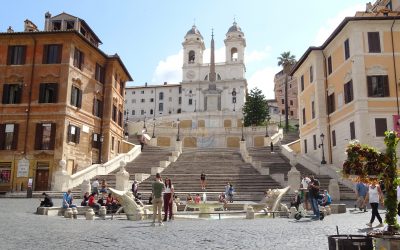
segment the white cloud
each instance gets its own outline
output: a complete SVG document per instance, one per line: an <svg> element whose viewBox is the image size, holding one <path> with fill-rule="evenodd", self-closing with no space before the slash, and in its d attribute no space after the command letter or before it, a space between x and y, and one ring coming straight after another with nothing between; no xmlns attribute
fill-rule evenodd
<svg viewBox="0 0 400 250"><path fill-rule="evenodd" d="M271 52L271 48L270 46L266 46L263 50L255 50L245 54L245 63L248 64L254 62L258 62L267 59Z"/></svg>
<svg viewBox="0 0 400 250"><path fill-rule="evenodd" d="M281 70L281 68L277 66L267 66L252 74L248 79L248 86L249 92L252 88L256 87L261 90L267 99L273 99L275 98L274 89L274 80L275 74Z"/></svg>
<svg viewBox="0 0 400 250"><path fill-rule="evenodd" d="M364 10L365 8L365 4L358 4L353 6L352 6L345 9L339 12L335 17L328 19L318 31L314 39L313 45L317 46L321 46L332 33L338 26L343 20L345 17L354 16L356 12L357 11Z"/></svg>
<svg viewBox="0 0 400 250"><path fill-rule="evenodd" d="M182 77L183 52L183 50L181 50L176 54L168 56L165 60L161 60L158 64L152 78L152 83L159 84L164 82L177 83L181 81Z"/></svg>

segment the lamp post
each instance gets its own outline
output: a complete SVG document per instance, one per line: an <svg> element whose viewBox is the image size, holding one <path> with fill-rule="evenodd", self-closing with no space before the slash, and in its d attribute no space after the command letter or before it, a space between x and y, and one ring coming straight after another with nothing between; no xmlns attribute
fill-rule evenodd
<svg viewBox="0 0 400 250"><path fill-rule="evenodd" d="M144 123L143 128L146 129L146 116L144 116Z"/></svg>
<svg viewBox="0 0 400 250"><path fill-rule="evenodd" d="M99 162L101 165L102 161L102 152L104 137L104 135L101 135L99 139L100 140L99 151Z"/></svg>
<svg viewBox="0 0 400 250"><path fill-rule="evenodd" d="M322 159L321 164L325 164L327 163L325 159L324 150L324 136L325 136L322 132L320 136L321 142L322 143L317 146L320 148L322 148Z"/></svg>
<svg viewBox="0 0 400 250"><path fill-rule="evenodd" d="M266 132L265 137L269 137L268 130L269 122L271 118L269 115L267 115L266 120Z"/></svg>
<svg viewBox="0 0 400 250"><path fill-rule="evenodd" d="M177 121L177 125L178 129L177 133L177 137L176 141L180 141L180 136L179 138L180 132L180 121L178 117Z"/></svg>
<svg viewBox="0 0 400 250"><path fill-rule="evenodd" d="M156 119L154 117L153 120L153 131L152 138L155 138L155 123Z"/></svg>
<svg viewBox="0 0 400 250"><path fill-rule="evenodd" d="M245 141L244 136L244 129L243 131L244 127L244 119L241 119L241 124L242 122L241 126L242 124L241 135L241 141Z"/></svg>

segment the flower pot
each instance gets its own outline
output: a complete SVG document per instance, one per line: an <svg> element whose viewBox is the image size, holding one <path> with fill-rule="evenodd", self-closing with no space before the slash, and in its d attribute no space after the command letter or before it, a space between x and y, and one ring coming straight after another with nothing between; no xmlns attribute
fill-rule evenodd
<svg viewBox="0 0 400 250"><path fill-rule="evenodd" d="M328 240L329 250L371 250L373 249L372 238L368 236L362 235L330 235L332 236L328 236Z"/></svg>

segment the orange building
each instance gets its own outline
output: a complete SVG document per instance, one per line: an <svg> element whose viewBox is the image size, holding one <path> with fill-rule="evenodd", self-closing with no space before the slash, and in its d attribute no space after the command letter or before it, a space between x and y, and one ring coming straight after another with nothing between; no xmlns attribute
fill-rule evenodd
<svg viewBox="0 0 400 250"><path fill-rule="evenodd" d="M54 185L54 174L59 168L59 161L63 159L67 164L67 173L72 174L95 163L105 162L122 152L123 129L124 93L125 82L133 80L118 55L109 56L99 49L100 40L84 20L65 13L52 17L46 12L44 31L39 31L33 23L26 19L24 32L14 32L10 26L6 33L0 33L0 187L0 191L25 190L28 185L32 185L33 190L50 190Z"/></svg>
<svg viewBox="0 0 400 250"><path fill-rule="evenodd" d="M298 120L298 105L297 94L298 96L297 80L289 75L288 77L288 109L289 107L288 113L289 119L294 120ZM275 99L276 99L280 114L283 117L285 117L285 74L282 69L279 73L275 74L274 81L274 87Z"/></svg>

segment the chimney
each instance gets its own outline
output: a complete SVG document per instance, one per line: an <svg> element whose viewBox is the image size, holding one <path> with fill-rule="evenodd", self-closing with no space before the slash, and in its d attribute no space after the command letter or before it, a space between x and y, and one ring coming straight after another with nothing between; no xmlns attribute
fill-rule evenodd
<svg viewBox="0 0 400 250"><path fill-rule="evenodd" d="M52 15L51 16L50 12L47 11L45 14L45 25L44 27L45 31L50 31L50 19Z"/></svg>
<svg viewBox="0 0 400 250"><path fill-rule="evenodd" d="M37 26L31 21L27 19L24 22L24 32L34 32L38 31Z"/></svg>
<svg viewBox="0 0 400 250"><path fill-rule="evenodd" d="M13 33L14 31L10 25L7 30L7 33Z"/></svg>
<svg viewBox="0 0 400 250"><path fill-rule="evenodd" d="M146 88L148 84L146 83L148 82L145 82L145 86Z"/></svg>
<svg viewBox="0 0 400 250"><path fill-rule="evenodd" d="M167 82L164 82L164 85L167 85Z"/></svg>

